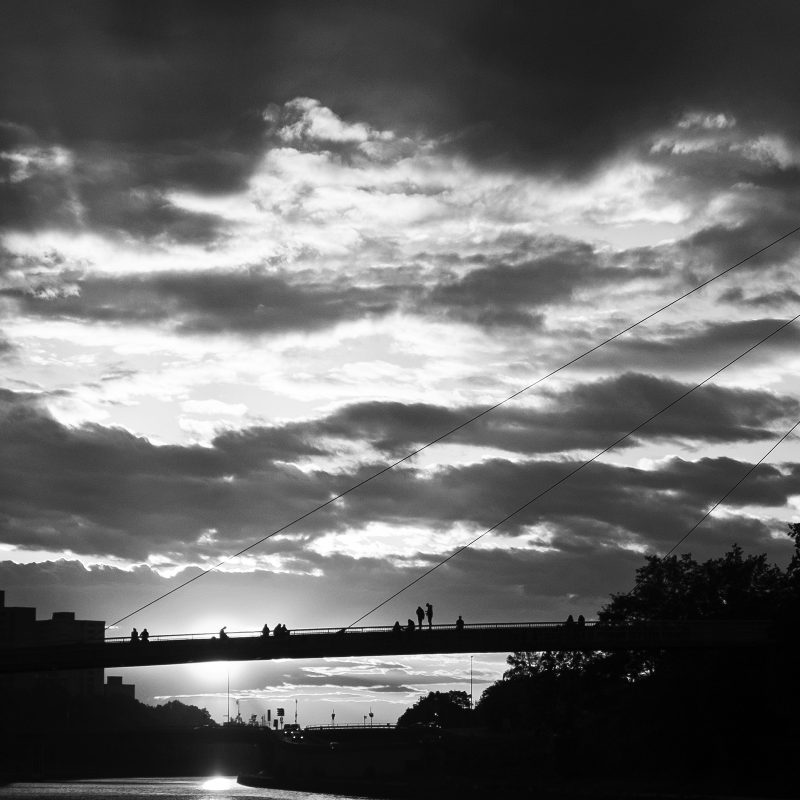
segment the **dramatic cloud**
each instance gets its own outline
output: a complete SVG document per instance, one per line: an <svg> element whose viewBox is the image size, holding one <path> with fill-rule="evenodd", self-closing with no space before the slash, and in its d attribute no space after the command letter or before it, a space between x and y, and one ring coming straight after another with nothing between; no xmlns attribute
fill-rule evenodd
<svg viewBox="0 0 800 800"><path fill-rule="evenodd" d="M90 425L70 430L36 408L36 398L4 392L2 474L5 542L22 550L76 553L95 561L104 557L167 567L187 558L201 565L245 546L375 472L382 465L368 462L356 469L314 467L314 461L335 459L344 447L383 450L393 457L436 437L475 413L475 408L452 412L442 408L396 404L353 405L320 420L220 434L210 446L155 446L122 430ZM313 539L338 531L340 552L361 553L360 539L382 539L373 526L449 532L430 549L402 546L382 550L395 558L435 558L458 545L465 531L488 528L574 470L580 461L523 458L535 453L567 453L576 448L602 450L686 390L681 385L632 374L549 395L543 409L503 409L463 430L456 440L462 445L509 450L515 459L488 458L475 463L429 470L403 467L298 526L293 535L268 544L264 567L322 574L327 566L314 555ZM502 527L500 535L524 533L526 525L555 525L563 529L553 546L567 546L589 523L614 547L628 537L657 550L676 528L685 527L744 473L747 466L725 459L693 462L669 460L649 470L595 463ZM798 413L798 402L761 392L725 389L711 386L675 407L635 435L638 441L684 438L697 442L741 442L771 440L776 435L764 425L783 424ZM762 484L753 478L732 502L775 507L786 503L792 495L793 474L763 468Z"/></svg>
<svg viewBox="0 0 800 800"><path fill-rule="evenodd" d="M6 290L5 296L19 299L25 312L53 318L124 323L168 323L183 332L243 332L308 330L314 327L327 327L342 321L387 314L393 307L391 286L379 291L368 291L355 287L290 283L285 276L263 275L254 270L230 274L162 275L152 279L132 278L119 280L98 278L76 283L74 292L55 295L44 292L23 293L18 290Z"/></svg>

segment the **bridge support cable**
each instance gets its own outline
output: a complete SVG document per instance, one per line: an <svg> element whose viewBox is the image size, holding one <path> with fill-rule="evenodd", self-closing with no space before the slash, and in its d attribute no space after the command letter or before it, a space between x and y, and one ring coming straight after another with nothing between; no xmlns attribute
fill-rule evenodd
<svg viewBox="0 0 800 800"><path fill-rule="evenodd" d="M579 472L674 406L682 400L699 389L721 373L800 318L800 313L778 327L704 379L687 390L600 451L584 461L493 525L443 559L347 626L349 628L354 626L419 582L517 515ZM800 425L799 420L739 481L714 507L720 503L783 441ZM696 528L706 517L702 518L692 530ZM685 540L692 531L688 532L681 541ZM713 507L705 516L713 512Z"/></svg>
<svg viewBox="0 0 800 800"><path fill-rule="evenodd" d="M758 461L751 465L741 478L720 498L704 513L701 517L663 556L665 558L672 554L714 511L720 505L770 456L800 425L800 419L793 426L782 435Z"/></svg>
<svg viewBox="0 0 800 800"><path fill-rule="evenodd" d="M703 522L766 460L800 425L800 419L779 438L754 464L752 464L747 470L725 494L717 500L711 506L697 521L661 558L666 558L674 553ZM635 586L626 592L614 596L619 598L631 596L638 590Z"/></svg>
<svg viewBox="0 0 800 800"><path fill-rule="evenodd" d="M799 225L685 292L565 362L499 401L477 413L337 494L231 555L226 557L175 587L121 617L109 625L106 630L117 625L219 568L367 484L513 400L621 337L751 260L800 231Z"/></svg>

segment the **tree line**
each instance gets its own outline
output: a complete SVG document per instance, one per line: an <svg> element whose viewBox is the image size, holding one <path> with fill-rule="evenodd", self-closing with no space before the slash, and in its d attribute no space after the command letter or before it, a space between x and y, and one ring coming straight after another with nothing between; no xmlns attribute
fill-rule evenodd
<svg viewBox="0 0 800 800"><path fill-rule="evenodd" d="M796 635L800 630L800 524L790 524L789 533L795 549L786 569L769 562L765 554L747 556L737 544L722 556L699 562L690 555L648 556L637 572L632 590L614 595L596 615L601 623L612 625L661 620L771 620L783 630L783 642L773 647L706 650L650 650L611 652L513 652L502 679L486 689L472 712L466 692L430 693L402 715L397 724L435 723L443 728L476 727L524 745L525 762L530 768L579 775L641 775L706 780L716 788L727 780L742 793L750 783L762 790L770 782L787 783L800 741L796 728L800 703L795 690L800 664Z"/></svg>

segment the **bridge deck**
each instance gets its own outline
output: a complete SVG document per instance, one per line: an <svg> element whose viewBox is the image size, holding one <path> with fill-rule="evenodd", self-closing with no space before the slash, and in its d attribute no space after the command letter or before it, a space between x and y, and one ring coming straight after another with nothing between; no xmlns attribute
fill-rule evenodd
<svg viewBox="0 0 800 800"><path fill-rule="evenodd" d="M563 650L594 650L603 651L644 649L768 647L776 643L775 624L767 621L666 621L629 625L607 625L588 623L584 626L555 623L507 623L466 625L461 631L450 625L394 634L390 628L313 629L297 630L283 637L266 636L250 632L234 634L223 640L208 634L152 637L147 643L116 639L92 643L9 646L0 648L0 674L84 668L111 668L218 661L237 661L385 655Z"/></svg>

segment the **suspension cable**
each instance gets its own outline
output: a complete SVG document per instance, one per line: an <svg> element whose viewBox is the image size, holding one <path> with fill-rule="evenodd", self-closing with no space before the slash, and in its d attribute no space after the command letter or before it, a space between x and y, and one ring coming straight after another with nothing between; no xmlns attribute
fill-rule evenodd
<svg viewBox="0 0 800 800"><path fill-rule="evenodd" d="M779 243L800 231L799 225L740 260L622 329L492 405L486 408L354 484L236 552L226 557L176 586L121 617L106 627L106 630L119 624L217 569L337 501L452 435L583 359L631 331Z"/></svg>
<svg viewBox="0 0 800 800"><path fill-rule="evenodd" d="M663 558L670 556L713 512L720 505L771 455L773 451L789 437L800 424L799 420L777 440L768 451L761 456L728 491L711 506L703 515L665 554Z"/></svg>
<svg viewBox="0 0 800 800"><path fill-rule="evenodd" d="M490 527L427 570L347 626L349 628L354 626L466 550L496 529L592 463L685 398L706 384L722 372L800 318L800 314L787 321L701 381L671 401L666 405L594 455L584 461Z"/></svg>

